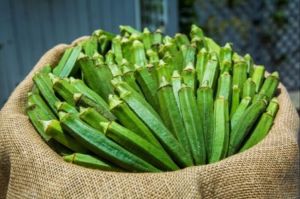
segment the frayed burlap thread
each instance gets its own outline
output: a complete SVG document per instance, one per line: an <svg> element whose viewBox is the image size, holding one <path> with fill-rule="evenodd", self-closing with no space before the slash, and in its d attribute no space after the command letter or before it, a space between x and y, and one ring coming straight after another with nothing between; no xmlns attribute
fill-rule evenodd
<svg viewBox="0 0 300 199"><path fill-rule="evenodd" d="M53 64L57 62L68 45L60 44L46 52L26 78L16 88L2 109L0 115L0 198L127 198L240 198L299 198L299 150L297 142L297 136L299 129L299 118L284 86L280 84L280 93L278 97L280 108L271 131L264 140L252 148L242 153L232 156L214 164L192 167L173 172L157 173L120 173L89 169L65 162L45 143L34 129L25 113L25 108L27 93L33 87L32 76L37 70L46 64Z"/></svg>

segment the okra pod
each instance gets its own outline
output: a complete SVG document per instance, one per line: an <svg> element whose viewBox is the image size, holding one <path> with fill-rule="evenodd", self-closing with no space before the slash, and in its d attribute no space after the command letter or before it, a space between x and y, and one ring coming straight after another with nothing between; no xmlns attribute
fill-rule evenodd
<svg viewBox="0 0 300 199"><path fill-rule="evenodd" d="M111 95L109 99L110 109L113 114L117 117L119 122L125 127L136 133L138 135L142 137L157 147L162 149L162 147L151 131L135 113L127 104L115 95Z"/></svg>
<svg viewBox="0 0 300 199"><path fill-rule="evenodd" d="M151 49L152 44L152 40L151 33L148 28L144 28L142 35L142 38L145 49L147 50Z"/></svg>
<svg viewBox="0 0 300 199"><path fill-rule="evenodd" d="M122 64L123 56L121 44L121 38L119 35L117 36L116 37L112 39L112 52L114 53L115 57L115 59L118 65L121 65Z"/></svg>
<svg viewBox="0 0 300 199"><path fill-rule="evenodd" d="M208 86L214 89L217 79L219 70L219 66L218 62L217 55L216 53L212 53L211 56L206 65L201 84L207 81L208 82Z"/></svg>
<svg viewBox="0 0 300 199"><path fill-rule="evenodd" d="M223 96L225 100L230 101L231 99L231 87L232 89L231 82L231 75L227 72L225 72L219 76L218 86L217 91L217 98Z"/></svg>
<svg viewBox="0 0 300 199"><path fill-rule="evenodd" d="M196 67L197 78L199 83L201 84L203 79L204 73L205 72L207 63L210 57L210 55L205 48L203 48L198 52L197 56Z"/></svg>
<svg viewBox="0 0 300 199"><path fill-rule="evenodd" d="M75 87L74 88L79 92L82 93L88 97L93 100L98 104L105 107L109 108L108 104L105 101L102 97L93 90L86 85L82 80L73 78L71 76L70 81L71 85Z"/></svg>
<svg viewBox="0 0 300 199"><path fill-rule="evenodd" d="M88 107L92 107L103 116L109 120L113 120L117 119L115 117L109 110L106 106L101 106L103 105L98 104L94 101L85 95L81 93L75 93L73 96L73 98L75 102L76 106Z"/></svg>
<svg viewBox="0 0 300 199"><path fill-rule="evenodd" d="M60 74L64 67L74 48L73 47L69 47L71 48L66 49L58 64L57 65L53 70L53 74L57 75L58 76Z"/></svg>
<svg viewBox="0 0 300 199"><path fill-rule="evenodd" d="M213 52L219 54L220 52L221 47L213 40L211 38L205 37L205 42L206 48L207 48L209 52Z"/></svg>
<svg viewBox="0 0 300 199"><path fill-rule="evenodd" d="M52 82L48 74L44 73L38 73L34 75L33 80L35 84L38 88L41 94L47 103L50 107L53 112L57 115L55 104L58 101L60 101L55 95L52 85Z"/></svg>
<svg viewBox="0 0 300 199"><path fill-rule="evenodd" d="M98 50L98 42L96 37L95 36L91 36L91 37L83 42L82 47L84 52L87 56L91 57L95 54L93 53L99 53L97 52Z"/></svg>
<svg viewBox="0 0 300 199"><path fill-rule="evenodd" d="M248 54L247 53L244 57L244 59L246 62L247 66L247 70L248 76L249 76L251 77L254 71L254 63L252 57Z"/></svg>
<svg viewBox="0 0 300 199"><path fill-rule="evenodd" d="M204 33L203 33L202 29L194 24L191 26L190 36L193 40L194 37L198 37L202 38L204 37Z"/></svg>
<svg viewBox="0 0 300 199"><path fill-rule="evenodd" d="M154 64L159 62L159 57L157 52L152 49L148 49L146 52L148 59L150 64Z"/></svg>
<svg viewBox="0 0 300 199"><path fill-rule="evenodd" d="M34 93L30 92L28 94L28 102L26 103L31 104L35 104L39 106L39 108L40 108L52 118L56 118L55 114L54 114L43 99L38 93Z"/></svg>
<svg viewBox="0 0 300 199"><path fill-rule="evenodd" d="M211 156L209 160L210 163L216 162L226 157L228 149L229 139L229 134L227 126L229 121L226 119L229 118L225 115L228 114L228 103L226 99L222 96L216 99L214 107L214 129L212 139L212 143Z"/></svg>
<svg viewBox="0 0 300 199"><path fill-rule="evenodd" d="M53 88L56 93L60 96L68 103L74 106L75 104L73 97L74 93L78 92L76 88L73 87L67 79L63 79L56 78L52 79L53 84Z"/></svg>
<svg viewBox="0 0 300 199"><path fill-rule="evenodd" d="M61 101L57 102L55 105L57 110L57 112L61 112L62 111L68 113L74 113L74 114L78 113L77 109L73 106L66 102L59 102Z"/></svg>
<svg viewBox="0 0 300 199"><path fill-rule="evenodd" d="M228 155L232 155L238 151L245 138L249 133L250 129L251 129L255 122L265 110L266 108L266 101L264 100L259 100L259 101L252 103L244 112L237 122L237 125L232 129L230 137L229 151Z"/></svg>
<svg viewBox="0 0 300 199"><path fill-rule="evenodd" d="M158 29L152 33L152 45L157 46L161 44L162 44L162 36L163 38L162 33L160 29Z"/></svg>
<svg viewBox="0 0 300 199"><path fill-rule="evenodd" d="M206 162L206 155L204 137L203 133L203 129L201 125L200 117L197 106L196 100L195 98L193 89L184 85L179 89L179 94L180 108L185 128L188 137L190 150L192 154L192 155L195 165L205 164Z"/></svg>
<svg viewBox="0 0 300 199"><path fill-rule="evenodd" d="M56 119L54 118L53 118L48 114L41 108L36 104L33 104L29 103L26 108L26 112L31 122L37 131L40 135L46 142L50 141L51 137L46 134L44 130L43 126L41 122L43 120L47 120Z"/></svg>
<svg viewBox="0 0 300 199"><path fill-rule="evenodd" d="M109 139L104 135L104 133L97 130L91 127L82 121L76 116L71 114L66 114L61 120L61 124L64 130L65 130L72 136L88 149L103 158L115 164L120 167L130 171L147 172L159 172L160 170L151 165L125 149Z"/></svg>
<svg viewBox="0 0 300 199"><path fill-rule="evenodd" d="M133 55L134 59L134 63L139 67L145 67L147 63L147 61L144 47L143 43L139 42L141 41L135 40L132 45Z"/></svg>
<svg viewBox="0 0 300 199"><path fill-rule="evenodd" d="M196 48L194 46L190 45L188 45L185 53L183 55L183 66L186 66L190 64L195 65L196 52Z"/></svg>
<svg viewBox="0 0 300 199"><path fill-rule="evenodd" d="M188 38L185 34L184 34L179 33L175 34L175 40L178 47L179 48L183 45L190 45L190 42Z"/></svg>
<svg viewBox="0 0 300 199"><path fill-rule="evenodd" d="M42 126L43 124L44 131L47 135L51 137L55 140L60 143L64 146L70 149L75 152L85 153L89 151L79 143L72 137L64 132L61 127L60 122L57 120L48 120L46 121L42 121Z"/></svg>
<svg viewBox="0 0 300 199"><path fill-rule="evenodd" d="M160 107L160 114L163 121L166 126L173 134L185 149L186 151L190 153L189 141L187 135L181 115L179 108L177 105L173 91L172 86L163 76L161 80L160 81L160 85L157 94Z"/></svg>
<svg viewBox="0 0 300 199"><path fill-rule="evenodd" d="M251 97L247 96L242 99L240 103L237 107L235 112L234 113L231 118L231 129L235 128L235 126L239 123L237 123L238 121L241 117L245 111L249 106L251 103Z"/></svg>
<svg viewBox="0 0 300 199"><path fill-rule="evenodd" d="M192 88L195 94L196 86L196 79L195 72L196 74L194 66L193 67L192 63L189 63L183 70L181 76L184 84L188 85L187 86Z"/></svg>
<svg viewBox="0 0 300 199"><path fill-rule="evenodd" d="M82 49L82 47L80 46L75 46L72 51L62 68L58 68L58 70L53 69L54 74L57 74L57 76L62 77L68 77L68 76L76 73L78 69L78 64L77 66L76 62Z"/></svg>
<svg viewBox="0 0 300 199"><path fill-rule="evenodd" d="M243 89L242 98L247 97L247 96L253 98L253 97L255 94L256 86L254 82L251 78L249 78L244 82Z"/></svg>
<svg viewBox="0 0 300 199"><path fill-rule="evenodd" d="M74 154L62 156L64 157L62 158L67 162L78 165L83 166L88 168L104 170L105 171L122 171L122 170L103 160L101 160L97 157L91 155L79 153L72 153Z"/></svg>
<svg viewBox="0 0 300 199"><path fill-rule="evenodd" d="M84 80L90 88L100 95L106 102L108 99L108 95L113 93L113 88L111 84L112 74L109 68L105 65L104 64L94 66L93 61L86 56L82 56L79 60L79 63L84 76Z"/></svg>
<svg viewBox="0 0 300 199"><path fill-rule="evenodd" d="M181 87L181 77L178 71L176 70L174 71L173 72L172 77L171 79L173 91L176 102L178 107L180 107L179 97L178 93Z"/></svg>
<svg viewBox="0 0 300 199"><path fill-rule="evenodd" d="M278 72L273 72L272 74L267 77L262 86L258 94L254 97L254 101L256 101L262 98L262 96L266 97L266 98L269 102L274 95L276 93L279 82L279 76Z"/></svg>
<svg viewBox="0 0 300 199"><path fill-rule="evenodd" d="M237 85L239 87L240 91L240 96L243 92L243 87L244 83L247 79L247 66L245 61L240 61L236 63L234 63L233 68L233 76L232 81L233 85Z"/></svg>
<svg viewBox="0 0 300 199"><path fill-rule="evenodd" d="M178 167L166 153L165 151L162 151L153 145L143 138L126 128L122 126L115 122L101 122L100 124L104 130L104 135L111 139L126 149L130 152L136 155L142 159L153 165L161 170L170 171L179 169Z"/></svg>
<svg viewBox="0 0 300 199"><path fill-rule="evenodd" d="M213 133L214 125L214 105L213 92L212 88L209 87L206 82L198 89L197 94L197 104L199 112L200 119L201 125L203 129L203 133L205 141L206 151L207 160L209 160L211 156L212 142Z"/></svg>
<svg viewBox="0 0 300 199"><path fill-rule="evenodd" d="M90 107L86 108L80 107L80 112L79 116L81 120L82 120L91 126L96 129L100 130L103 128L100 126L100 122L107 122L108 120L93 108Z"/></svg>
<svg viewBox="0 0 300 199"><path fill-rule="evenodd" d="M278 100L274 98L275 99L272 99L267 108L266 112L264 113L263 114L259 120L259 121L254 130L243 146L240 150L240 152L244 151L250 148L258 143L264 138L265 138L267 134L271 128L273 124L274 119L279 108Z"/></svg>
<svg viewBox="0 0 300 199"><path fill-rule="evenodd" d="M165 149L171 156L176 163L181 167L185 167L193 165L191 158L181 145L167 128L162 122L160 118L155 114L153 114L154 110L152 110L142 102L131 92L123 88L120 92L120 96L128 105L143 121L152 131L156 137L158 139Z"/></svg>
<svg viewBox="0 0 300 199"><path fill-rule="evenodd" d="M240 103L240 87L239 89L238 85L233 85L232 90L231 108L230 109L230 116L232 119L233 114L237 111L236 110Z"/></svg>
<svg viewBox="0 0 300 199"><path fill-rule="evenodd" d="M220 49L220 51L219 60L221 73L227 72L230 73L232 69L232 59L233 53L231 45L232 44L226 43L225 46Z"/></svg>
<svg viewBox="0 0 300 199"><path fill-rule="evenodd" d="M130 35L134 34L139 35L143 34L139 31L130 26L126 25L127 26L121 25L120 24L119 28L122 35L125 35L123 34L128 33Z"/></svg>
<svg viewBox="0 0 300 199"><path fill-rule="evenodd" d="M256 86L256 93L258 93L261 87L264 80L265 68L263 66L259 65L255 67L253 73L251 77L254 82Z"/></svg>

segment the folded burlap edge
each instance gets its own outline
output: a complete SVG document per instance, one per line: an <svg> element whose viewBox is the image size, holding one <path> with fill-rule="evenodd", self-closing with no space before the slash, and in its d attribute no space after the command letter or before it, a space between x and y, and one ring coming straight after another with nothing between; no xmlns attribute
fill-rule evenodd
<svg viewBox="0 0 300 199"><path fill-rule="evenodd" d="M299 130L299 118L284 86L280 84L280 93L278 97L280 108L272 128L267 137L261 142L245 152L232 156L214 164L192 167L173 172L157 173L123 173L107 172L85 168L64 162L56 153L49 148L35 131L24 111L27 95L32 86L32 76L40 68L46 64L52 64L57 62L63 52L69 45L61 44L51 49L43 55L31 72L16 88L2 109L0 115L0 198L96 198L231 198L296 198L299 193L299 150L296 137ZM72 45L85 38L84 37L74 41Z"/></svg>

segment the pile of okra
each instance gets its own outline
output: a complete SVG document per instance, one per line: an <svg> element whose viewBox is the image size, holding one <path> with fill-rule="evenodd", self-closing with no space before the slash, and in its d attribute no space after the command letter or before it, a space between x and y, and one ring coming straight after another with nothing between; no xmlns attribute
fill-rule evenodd
<svg viewBox="0 0 300 199"><path fill-rule="evenodd" d="M28 96L26 111L33 125L45 142L68 162L87 167L111 171L151 172L172 171L191 166L214 163L234 154L245 151L259 142L266 136L272 125L279 107L275 94L279 83L279 76L277 72L265 76L264 66L254 64L250 54L242 56L233 51L232 44L227 43L222 47L205 35L199 27L192 25L189 35L179 33L172 37L165 35L159 30L152 32L146 28L141 32L129 26L120 26L120 31L118 35L102 30L97 30L87 39L72 47L66 49L57 64L44 66L33 77L34 86Z"/></svg>

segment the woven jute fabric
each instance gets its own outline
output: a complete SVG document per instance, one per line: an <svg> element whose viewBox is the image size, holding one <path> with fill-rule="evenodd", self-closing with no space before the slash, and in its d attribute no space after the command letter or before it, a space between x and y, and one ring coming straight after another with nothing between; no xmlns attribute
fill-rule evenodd
<svg viewBox="0 0 300 199"><path fill-rule="evenodd" d="M107 172L99 170L90 169L67 163L46 144L35 130L26 115L25 108L27 93L33 86L32 77L37 70L46 64L55 64L69 45L60 44L45 53L30 73L16 88L2 109L0 115L0 198L113 198L238 198L299 198L299 150L297 142L297 136L299 128L299 118L284 86L279 86L280 93L278 97L280 108L272 128L266 138L258 144L245 152L235 155L213 164L202 166L196 166L173 172L155 173L127 173Z"/></svg>

